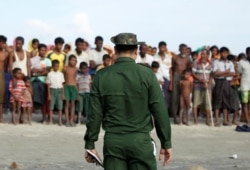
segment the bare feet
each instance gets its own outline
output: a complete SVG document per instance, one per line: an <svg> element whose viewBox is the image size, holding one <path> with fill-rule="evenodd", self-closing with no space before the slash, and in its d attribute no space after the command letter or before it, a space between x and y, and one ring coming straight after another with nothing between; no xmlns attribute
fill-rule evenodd
<svg viewBox="0 0 250 170"><path fill-rule="evenodd" d="M227 122L223 122L223 126L229 126L229 123Z"/></svg>
<svg viewBox="0 0 250 170"><path fill-rule="evenodd" d="M218 127L220 127L220 122L215 122L215 126Z"/></svg>

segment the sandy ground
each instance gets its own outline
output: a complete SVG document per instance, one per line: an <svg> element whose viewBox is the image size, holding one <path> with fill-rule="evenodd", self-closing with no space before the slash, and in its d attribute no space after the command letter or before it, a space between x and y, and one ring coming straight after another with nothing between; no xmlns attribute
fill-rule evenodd
<svg viewBox="0 0 250 170"><path fill-rule="evenodd" d="M31 170L100 170L101 168L94 165L86 163L83 156L84 148L83 136L86 129L84 124L76 127L69 127L54 125L44 125L33 121L32 125L22 125L0 124L0 170L8 170L14 160L17 164L18 169ZM200 123L199 125L183 126L172 125L173 149L173 158L170 164L166 167L162 167L162 163L158 161L158 169L187 170L250 170L250 133L240 133L235 131L235 126L221 127L208 127ZM102 155L103 132L102 130L98 141L96 144L99 154ZM238 154L238 159L232 159L229 158L232 154ZM10 115L4 115L5 120L9 120ZM40 120L40 115L34 115L36 120ZM153 131L152 136L157 139L155 131ZM159 140L156 140L159 147Z"/></svg>

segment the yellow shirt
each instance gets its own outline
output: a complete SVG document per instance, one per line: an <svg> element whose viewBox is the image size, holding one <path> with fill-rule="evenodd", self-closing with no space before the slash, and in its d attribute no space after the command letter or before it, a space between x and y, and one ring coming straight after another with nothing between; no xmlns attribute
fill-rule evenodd
<svg viewBox="0 0 250 170"><path fill-rule="evenodd" d="M64 53L61 52L60 54L57 54L52 51L52 52L48 54L47 58L51 60L51 62L54 60L58 60L59 62L59 71L63 72L62 71L64 66L65 60L66 57Z"/></svg>

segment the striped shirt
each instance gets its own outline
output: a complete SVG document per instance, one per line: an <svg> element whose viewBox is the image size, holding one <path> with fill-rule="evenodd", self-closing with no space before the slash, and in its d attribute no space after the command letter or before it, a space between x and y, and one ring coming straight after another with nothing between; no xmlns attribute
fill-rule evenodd
<svg viewBox="0 0 250 170"><path fill-rule="evenodd" d="M90 75L78 74L76 79L78 86L78 91L79 95L81 93L88 93L90 92L90 88L91 82L92 82L91 77Z"/></svg>
<svg viewBox="0 0 250 170"><path fill-rule="evenodd" d="M195 60L192 70L193 72L199 79L209 81L209 78L212 71L212 64L209 62L208 62L205 64L202 63L201 60L197 60L196 62ZM205 88L205 84L196 79L194 79L194 88L197 89L203 89Z"/></svg>
<svg viewBox="0 0 250 170"><path fill-rule="evenodd" d="M13 87L13 80L11 80L9 84L9 91L13 91L11 92L15 95L13 96L11 96L10 101L12 102L14 101L14 96L19 96L20 96L19 101L22 101L23 100L23 96L22 96L24 91L26 88L25 84L23 80L17 80L16 83L15 87Z"/></svg>

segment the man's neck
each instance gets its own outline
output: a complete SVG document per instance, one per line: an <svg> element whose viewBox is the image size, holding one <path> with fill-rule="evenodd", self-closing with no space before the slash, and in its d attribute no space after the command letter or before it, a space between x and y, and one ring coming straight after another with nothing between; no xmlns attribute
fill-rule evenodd
<svg viewBox="0 0 250 170"><path fill-rule="evenodd" d="M78 55L80 55L82 52L82 50L76 48L75 50Z"/></svg>
<svg viewBox="0 0 250 170"><path fill-rule="evenodd" d="M165 52L160 52L157 54L161 57L165 57Z"/></svg>
<svg viewBox="0 0 250 170"><path fill-rule="evenodd" d="M54 49L54 52L57 53L61 53L61 51L57 49Z"/></svg>
<svg viewBox="0 0 250 170"><path fill-rule="evenodd" d="M18 49L17 47L16 51L18 52L22 52L24 50L22 48Z"/></svg>
<svg viewBox="0 0 250 170"><path fill-rule="evenodd" d="M100 48L96 48L94 49L99 52L103 49Z"/></svg>

